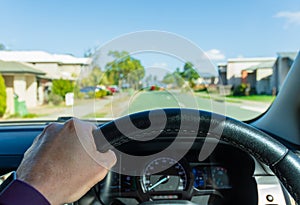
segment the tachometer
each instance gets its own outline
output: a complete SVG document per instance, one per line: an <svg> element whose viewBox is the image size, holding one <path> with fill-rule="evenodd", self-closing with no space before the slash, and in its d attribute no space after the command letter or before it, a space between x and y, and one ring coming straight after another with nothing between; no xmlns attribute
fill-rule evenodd
<svg viewBox="0 0 300 205"><path fill-rule="evenodd" d="M186 189L187 185L187 176L186 172L184 168L180 163L175 160L171 158L165 157L161 157L163 158L158 158L150 162L145 168L142 180L142 184L145 192L164 191L182 191Z"/></svg>
<svg viewBox="0 0 300 205"><path fill-rule="evenodd" d="M231 187L229 183L229 179L227 173L227 169L226 169L222 167L216 166L217 167L212 167L211 170L213 182L213 186L218 189L232 188Z"/></svg>

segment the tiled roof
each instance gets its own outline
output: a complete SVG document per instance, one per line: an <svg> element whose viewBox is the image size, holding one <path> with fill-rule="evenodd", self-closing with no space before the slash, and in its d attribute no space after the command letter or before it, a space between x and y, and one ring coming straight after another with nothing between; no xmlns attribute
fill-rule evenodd
<svg viewBox="0 0 300 205"><path fill-rule="evenodd" d="M228 62L263 62L276 60L276 58L274 57L258 57L254 58L232 58L228 59Z"/></svg>
<svg viewBox="0 0 300 205"><path fill-rule="evenodd" d="M0 59L0 73L23 73L39 75L44 75L45 73L30 66L23 63L18 62L6 61L1 61Z"/></svg>
<svg viewBox="0 0 300 205"><path fill-rule="evenodd" d="M71 55L63 54L52 54L42 51L0 51L0 60L7 61L27 62L30 63L48 63L69 64L88 64L89 60L89 58L78 58Z"/></svg>
<svg viewBox="0 0 300 205"><path fill-rule="evenodd" d="M257 65L255 65L245 69L243 70L251 71L258 70L256 69L261 69L272 68L274 65L276 61L274 60L270 61L269 61L261 63Z"/></svg>

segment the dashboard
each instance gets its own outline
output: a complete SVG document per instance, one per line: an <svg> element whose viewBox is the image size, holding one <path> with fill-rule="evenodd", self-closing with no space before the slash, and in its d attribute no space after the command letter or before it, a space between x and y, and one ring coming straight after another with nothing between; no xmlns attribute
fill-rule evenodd
<svg viewBox="0 0 300 205"><path fill-rule="evenodd" d="M256 195L253 199L257 199L257 194L255 179L253 177L255 164L252 158L248 155L240 150L228 145L225 143L219 143L214 152L205 161L198 161L199 149L203 144L202 140L195 142L191 150L182 158L178 161L174 156L175 152L168 155L150 159L145 161L141 166L140 173L128 174L120 174L123 167L121 163L116 165L120 170L115 172L111 171L97 186L99 198L105 204L138 204L144 201L167 200L189 200L201 204L231 203L232 195L236 195L235 200L243 199L248 194ZM135 149L132 153L139 154L139 152L145 152L147 146L159 151L159 147L156 142L144 143L138 144L127 144L128 150L132 150L133 145ZM160 142L160 147L165 147L164 142Z"/></svg>
<svg viewBox="0 0 300 205"><path fill-rule="evenodd" d="M187 139L183 139L180 143L173 151L163 156L151 158L141 162L139 171L130 170L129 174L122 174L122 168L130 169L130 166L124 166L124 160L119 158L114 171L109 172L105 179L100 182L95 186L79 200L73 205L102 204L119 205L128 204L132 205L139 204L145 201L166 200L189 200L201 205L226 204L247 204L251 205L264 204L285 204L287 194L273 173L257 161L243 151L224 142L208 141L210 144L218 143L213 153L206 159L202 161L198 160L199 153L204 143L205 139L198 138L190 149L184 156L178 160L176 154L181 148L181 144ZM41 133L45 125L27 125L23 126L10 126L0 127L0 175L2 175L16 169L21 161L24 153L31 144L34 138ZM125 151L129 154L138 155L149 154L158 152L171 144L172 140L156 141L151 139L151 141L136 143L128 143L122 147L121 151ZM267 200L267 196L274 196L274 200L271 202Z"/></svg>
<svg viewBox="0 0 300 205"><path fill-rule="evenodd" d="M162 157L156 159L145 165L145 169L141 176L122 175L115 172L110 172L104 181L99 184L100 194L111 193L109 197L122 197L139 199L139 197L145 197L154 200L160 200L181 199L186 192L190 193L194 196L213 195L232 188L227 168L220 164L215 163L211 164L207 163L194 163L190 164L184 159L178 162L170 157ZM165 171L155 171L157 167L161 168L166 167Z"/></svg>

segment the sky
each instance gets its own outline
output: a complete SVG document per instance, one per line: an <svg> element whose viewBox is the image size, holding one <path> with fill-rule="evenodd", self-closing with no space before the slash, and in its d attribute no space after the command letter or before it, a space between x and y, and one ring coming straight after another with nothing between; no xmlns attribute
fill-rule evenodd
<svg viewBox="0 0 300 205"><path fill-rule="evenodd" d="M202 0L130 0L124 1L108 0L88 0L84 1L74 0L46 0L42 1L34 0L0 0L0 43L4 44L9 50L41 50L53 53L67 53L81 58L88 49L98 47L119 36L136 31L151 30L167 31L184 37L193 42L209 55L215 61L225 61L229 58L242 57L275 57L277 52L286 51L298 51L300 43L300 4L299 0L215 0L206 1Z"/></svg>

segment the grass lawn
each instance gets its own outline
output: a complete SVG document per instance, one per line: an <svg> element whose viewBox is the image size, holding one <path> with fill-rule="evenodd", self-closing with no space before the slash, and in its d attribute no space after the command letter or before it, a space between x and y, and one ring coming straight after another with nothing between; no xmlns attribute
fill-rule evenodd
<svg viewBox="0 0 300 205"><path fill-rule="evenodd" d="M87 115L82 118L85 119L89 119L98 118L102 118L106 117L107 113L103 112L99 113L98 112L96 113L92 113Z"/></svg>
<svg viewBox="0 0 300 205"><path fill-rule="evenodd" d="M254 101L261 102L272 102L275 98L277 96L263 95L251 95L249 96L228 96L225 98L229 99L244 100Z"/></svg>

